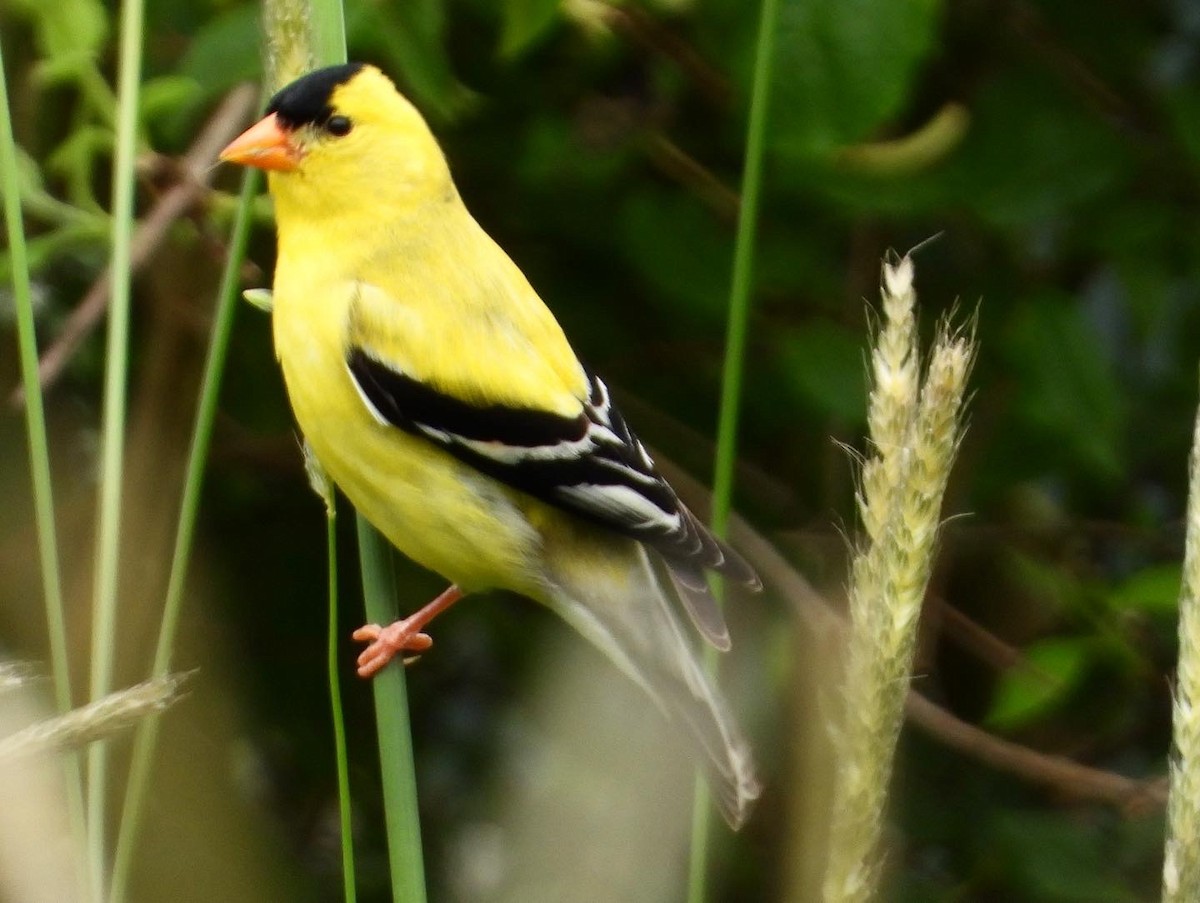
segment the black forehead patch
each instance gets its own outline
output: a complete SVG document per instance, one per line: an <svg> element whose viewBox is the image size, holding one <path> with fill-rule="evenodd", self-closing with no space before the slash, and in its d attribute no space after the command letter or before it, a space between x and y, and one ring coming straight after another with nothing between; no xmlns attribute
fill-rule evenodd
<svg viewBox="0 0 1200 903"><path fill-rule="evenodd" d="M291 128L312 124L320 124L327 120L332 113L330 98L336 87L349 81L363 68L363 64L355 62L321 68L303 76L278 91L267 105L266 114L276 114L283 124Z"/></svg>

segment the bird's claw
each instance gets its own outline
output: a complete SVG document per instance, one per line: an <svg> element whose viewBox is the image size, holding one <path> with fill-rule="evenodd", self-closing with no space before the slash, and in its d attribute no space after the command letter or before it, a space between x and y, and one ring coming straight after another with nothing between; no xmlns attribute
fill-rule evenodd
<svg viewBox="0 0 1200 903"><path fill-rule="evenodd" d="M370 643L357 659L359 677L371 678L385 667L399 653L422 653L432 647L432 637L409 625L408 620L399 620L385 627L374 624L366 625L356 630L352 636L355 641ZM418 655L403 656L403 661L407 664L415 661Z"/></svg>

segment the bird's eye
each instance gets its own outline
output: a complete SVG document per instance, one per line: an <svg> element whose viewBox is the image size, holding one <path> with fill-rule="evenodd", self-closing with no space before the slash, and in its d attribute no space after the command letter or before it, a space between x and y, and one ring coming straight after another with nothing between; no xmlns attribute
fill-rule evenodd
<svg viewBox="0 0 1200 903"><path fill-rule="evenodd" d="M348 117L340 115L336 115L330 117L325 124L325 130L332 135L339 137L347 135L352 130L352 125L351 121Z"/></svg>

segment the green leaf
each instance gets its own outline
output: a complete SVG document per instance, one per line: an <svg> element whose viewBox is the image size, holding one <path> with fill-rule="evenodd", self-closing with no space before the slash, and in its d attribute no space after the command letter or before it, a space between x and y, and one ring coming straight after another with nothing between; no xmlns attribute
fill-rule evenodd
<svg viewBox="0 0 1200 903"><path fill-rule="evenodd" d="M161 117L174 114L177 109L191 104L199 100L204 94L204 90L200 83L191 77L180 75L166 75L148 80L142 85L139 99L142 122L153 122Z"/></svg>
<svg viewBox="0 0 1200 903"><path fill-rule="evenodd" d="M34 194L41 194L44 188L44 182L40 168L36 160L21 148L16 146L16 159L19 190L22 196ZM3 190L0 186L0 198L3 198Z"/></svg>
<svg viewBox="0 0 1200 903"><path fill-rule="evenodd" d="M348 42L366 58L375 60L399 82L425 112L443 120L454 118L471 105L475 96L457 81L453 73L445 45L444 15L440 0L410 0L404 3L365 4L354 8L346 20Z"/></svg>
<svg viewBox="0 0 1200 903"><path fill-rule="evenodd" d="M1048 220L1064 217L1085 204L1107 196L1132 172L1132 160L1127 149L1108 123L1066 91L1046 79L1043 72L1008 71L976 90L967 100L969 123L959 145L937 164L905 174L856 170L843 165L839 157L828 161L789 159L772 183L825 194L854 214L885 212L905 219L924 214L944 223L948 210L965 209L989 224L1007 229L1035 224L1044 229ZM1120 221L1124 215L1124 207L1113 207L1112 218ZM1138 247L1139 259L1145 259L1144 244Z"/></svg>
<svg viewBox="0 0 1200 903"><path fill-rule="evenodd" d="M40 87L55 87L75 84L81 82L96 70L96 60L91 53L83 51L64 53L51 58L39 60L32 71L34 78Z"/></svg>
<svg viewBox="0 0 1200 903"><path fill-rule="evenodd" d="M1109 603L1113 608L1123 611L1137 611L1149 614L1174 617L1177 613L1182 581L1182 567L1178 562L1145 568L1130 577L1111 591L1108 598Z"/></svg>
<svg viewBox="0 0 1200 903"><path fill-rule="evenodd" d="M651 298L671 303L671 313L680 317L680 323L706 322L711 325L724 323L732 254L730 237L726 228L695 199L676 193L646 191L631 198L619 215L618 232L625 256L652 287Z"/></svg>
<svg viewBox="0 0 1200 903"><path fill-rule="evenodd" d="M177 68L178 75L194 82L200 89L180 98L180 102L172 109L168 103L156 108L154 116L146 115L145 121L152 123L154 136L159 145L185 146L195 133L200 115L213 101L242 82L260 82L263 77L261 52L246 52L246 48L258 47L261 29L261 10L255 3L228 9L208 20L199 28Z"/></svg>
<svg viewBox="0 0 1200 903"><path fill-rule="evenodd" d="M1075 574L1057 563L1032 554L1014 549L1004 549L1000 555L1006 575L1021 594L1029 599L1031 603L1051 616L1066 615L1081 611L1085 598L1084 588ZM1050 499L1026 493L1027 498L1021 501L1021 516L1031 525L1058 523L1062 515L1061 509Z"/></svg>
<svg viewBox="0 0 1200 903"><path fill-rule="evenodd" d="M196 33L178 67L179 74L189 77L206 89L206 97L211 98L223 93L242 81L258 81L262 75L262 62L260 53L256 50L260 37L260 11L257 4L247 4L230 9L211 19Z"/></svg>
<svg viewBox="0 0 1200 903"><path fill-rule="evenodd" d="M1069 297L1049 292L1029 299L1014 315L1003 338L1004 352L1019 383L1017 413L1027 431L1042 438L1048 458L1056 456L1103 478L1120 473L1125 450L1127 413L1122 389L1116 377L1112 361L1107 359L1092 326L1085 320L1077 302Z"/></svg>
<svg viewBox="0 0 1200 903"><path fill-rule="evenodd" d="M940 22L940 0L787 0L780 11L770 127L772 149L791 158L822 157L848 143L860 141L902 109L921 63L929 53Z"/></svg>
<svg viewBox="0 0 1200 903"><path fill-rule="evenodd" d="M1023 662L1007 671L998 684L986 722L990 727L1010 730L1027 724L1055 709L1079 684L1090 658L1093 641L1083 636L1042 640L1033 644L1025 650Z"/></svg>
<svg viewBox="0 0 1200 903"><path fill-rule="evenodd" d="M991 815L989 837L984 843L990 855L999 861L999 867L1017 895L1016 899L1039 901L1043 903L1134 903L1141 898L1123 885L1120 859L1112 856L1112 841L1101 822L1067 819L1054 814L998 810Z"/></svg>
<svg viewBox="0 0 1200 903"><path fill-rule="evenodd" d="M94 224L87 223L62 227L50 232L30 238L27 243L27 255L30 271L36 273L58 258L70 254L82 255L86 252L103 246L108 236L108 231L102 223ZM0 283L5 283L11 279L11 258L8 252L0 253Z"/></svg>
<svg viewBox="0 0 1200 903"><path fill-rule="evenodd" d="M67 175L72 172L87 172L90 168L93 160L96 156L111 154L115 140L112 131L106 127L94 126L82 126L77 128L51 153L46 162L46 171Z"/></svg>
<svg viewBox="0 0 1200 903"><path fill-rule="evenodd" d="M503 4L503 21L499 51L502 58L511 60L521 54L546 33L556 19L560 0L506 0Z"/></svg>
<svg viewBox="0 0 1200 903"><path fill-rule="evenodd" d="M1192 84L1177 85L1162 95L1160 99L1165 107L1169 124L1172 128L1173 136L1192 159L1193 166L1200 166L1200 91Z"/></svg>
<svg viewBox="0 0 1200 903"><path fill-rule="evenodd" d="M540 197L559 208L556 212L565 217L574 215L591 216L590 211L560 204L564 192L579 193L583 190L609 192L621 179L632 152L629 148L597 149L580 140L568 121L543 115L526 126L523 142L508 165L508 171L516 174L521 185L523 198Z"/></svg>
<svg viewBox="0 0 1200 903"><path fill-rule="evenodd" d="M946 174L945 186L950 192L943 200L965 204L993 224L1004 226L1061 215L1065 208L1076 206L1111 189L1128 169L1127 150L1114 136L1113 128L1067 92L1048 84L1043 71L1011 72L984 88L973 105L972 124L962 147Z"/></svg>
<svg viewBox="0 0 1200 903"><path fill-rule="evenodd" d="M102 51L108 38L109 22L105 8L99 0L10 0L10 8L34 20L39 48L43 54L52 59L83 54L93 58Z"/></svg>
<svg viewBox="0 0 1200 903"><path fill-rule="evenodd" d="M777 335L779 358L789 379L816 410L842 423L859 423L865 418L865 375L861 332L856 332L832 322L815 321L804 325L804 329Z"/></svg>
<svg viewBox="0 0 1200 903"><path fill-rule="evenodd" d="M274 302L273 293L270 289L260 288L252 288L242 291L243 299L261 312L270 314L273 310ZM307 443L305 447L306 453L305 462L307 467L310 461L307 454L308 448ZM322 495L324 498L324 493L317 493Z"/></svg>

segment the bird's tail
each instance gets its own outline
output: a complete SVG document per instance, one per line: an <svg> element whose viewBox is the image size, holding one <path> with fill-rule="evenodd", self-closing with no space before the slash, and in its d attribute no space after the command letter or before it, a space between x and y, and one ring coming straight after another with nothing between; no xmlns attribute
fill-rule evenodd
<svg viewBox="0 0 1200 903"><path fill-rule="evenodd" d="M704 768L713 797L731 828L741 828L761 791L749 746L685 636L666 583L655 574L643 547L631 542L635 554L606 556L610 579L597 580L597 571L589 566L578 581L568 572L554 573L554 582L545 601L650 695L666 716L684 730Z"/></svg>

